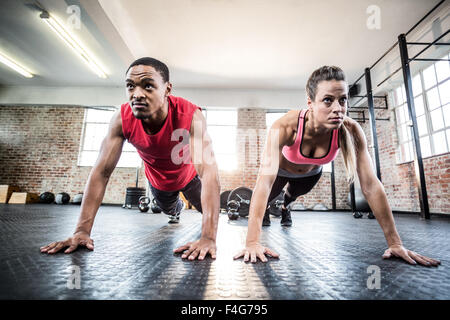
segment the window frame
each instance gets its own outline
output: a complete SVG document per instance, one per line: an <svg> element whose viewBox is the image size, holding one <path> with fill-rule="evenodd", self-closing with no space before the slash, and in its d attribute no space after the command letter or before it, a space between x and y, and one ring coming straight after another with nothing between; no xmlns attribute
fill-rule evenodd
<svg viewBox="0 0 450 320"><path fill-rule="evenodd" d="M89 125L105 125L109 127L111 118L108 119L108 121L101 122L97 121L88 121L88 114L89 110L94 110L112 112L113 115L118 109L106 108L85 107L84 110L84 116L83 120L82 133L80 139L80 143L77 161L77 167L93 167L99 155L101 144L98 149L85 149L86 139L86 130ZM142 160L134 147L129 142L125 140L122 150L121 155L126 154L135 154L140 159L139 166L131 165L124 166L119 160L115 168L131 168L142 167ZM91 163L87 164L82 162L83 160L82 152L97 152L96 160ZM124 150L127 146L127 144L133 147L134 150ZM105 137L101 138L102 141Z"/></svg>
<svg viewBox="0 0 450 320"><path fill-rule="evenodd" d="M439 81L436 68L436 61L419 70L414 76L411 76L412 80L417 76L419 76L421 88L421 92L417 94L413 93L413 99L415 100L421 95L424 111L423 117L424 115L426 122L427 133L422 135L419 134L419 144L421 139L427 138L430 146L430 155L423 155L423 147L421 143L422 157L424 159L439 156L450 153L450 142L446 131L450 129L450 123L448 126L444 120L444 107L450 105L450 101L444 104L443 105L439 86L450 80L450 76ZM412 125L406 99L406 93L404 89L404 84L401 85L394 88L391 92L392 100L394 104L393 110L395 119L397 138L397 164L402 164L414 161L415 154L414 139L412 129ZM437 153L433 137L436 134L441 132L443 133L447 151ZM436 82L435 84L426 89L425 88L425 80L423 72L432 66ZM442 121L444 122L443 127L435 131L433 125L431 111L441 110ZM432 110L430 108L427 93L436 88L440 106ZM397 109L402 108L404 104L408 113L406 121L399 124L397 114ZM411 137L411 140L401 142L401 136L400 131L403 124L405 123ZM407 158L402 150L403 146L408 143L411 143L411 159ZM397 89L402 88L401 91L405 93L404 102L398 105ZM445 54L443 59L448 58L450 54ZM416 113L416 123L418 119L418 117ZM417 108L416 103L414 103L414 107Z"/></svg>
<svg viewBox="0 0 450 320"><path fill-rule="evenodd" d="M218 107L202 107L202 112L206 122L207 126L207 130L210 136L213 130L210 130L211 127L219 127L221 128L226 127L230 127L234 129L235 135L234 137L230 137L230 139L234 139L234 143L236 146L234 152L218 152L215 148L215 143L213 137L211 137L214 153L219 171L224 171L231 172L235 171L239 169L238 157L237 152L238 116L238 109L229 107L230 108ZM213 112L218 111L235 112L236 120L235 124L208 124L208 112ZM225 169L221 169L224 167L219 164L219 158L221 155L226 156L231 156L234 158L234 162L235 166L231 168ZM229 150L224 148L218 150Z"/></svg>

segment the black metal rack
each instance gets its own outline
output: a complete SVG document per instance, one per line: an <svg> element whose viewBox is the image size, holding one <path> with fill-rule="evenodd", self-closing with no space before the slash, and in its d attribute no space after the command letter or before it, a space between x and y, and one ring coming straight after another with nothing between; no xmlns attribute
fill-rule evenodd
<svg viewBox="0 0 450 320"><path fill-rule="evenodd" d="M412 127L415 150L414 164L417 181L421 212L420 216L425 219L430 219L430 214L425 177L419 138L417 120L416 122L410 67L410 62L415 61L449 61L449 59L416 58L433 45L442 46L450 45L450 43L438 42L448 34L450 30L448 30L431 42L406 42L406 36L447 0L443 0L438 3L420 20L407 32L398 36L397 42L393 45L370 67L365 69L364 73L351 85L349 89L356 85L364 76L366 85L366 95L352 97L361 97L354 106L367 97L370 125L373 142L377 175L381 182L380 165L378 150L378 144L376 132L376 120L387 120L385 119L376 119L374 112L374 98L385 98L386 105L387 110L387 96L373 96L371 77L370 71L376 65L389 53L395 48L399 48L401 60L401 67L392 72L389 76L376 85L379 87L399 71L402 70L406 94L408 110L412 123ZM407 45L415 45L426 46L410 59L408 56L408 50ZM347 112L353 112L349 109L356 109L350 106ZM363 113L363 120L365 121L364 111ZM353 191L350 197L354 197ZM354 198L351 202L354 203Z"/></svg>

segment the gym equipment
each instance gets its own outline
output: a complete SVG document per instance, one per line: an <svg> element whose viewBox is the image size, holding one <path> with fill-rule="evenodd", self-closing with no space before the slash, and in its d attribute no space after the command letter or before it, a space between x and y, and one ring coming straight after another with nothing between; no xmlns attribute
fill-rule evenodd
<svg viewBox="0 0 450 320"><path fill-rule="evenodd" d="M128 187L126 190L126 195L125 202L122 207L124 208L131 209L134 205L134 207L138 207L139 205L139 199L146 196L146 190L147 189L138 187L139 175L139 171L140 167L136 167L136 178L135 187Z"/></svg>
<svg viewBox="0 0 450 320"><path fill-rule="evenodd" d="M350 86L349 91L349 95L351 98L356 96L360 94L361 90L361 85L357 83L358 84L356 84L352 86Z"/></svg>
<svg viewBox="0 0 450 320"><path fill-rule="evenodd" d="M355 192L355 209L356 211L369 212L370 210L370 208L363 194L361 189L357 187L354 188ZM351 191L350 191L347 198L348 203L351 207Z"/></svg>
<svg viewBox="0 0 450 320"><path fill-rule="evenodd" d="M227 202L227 212L231 210L229 210L230 201L234 200L235 201L239 203L239 207L238 209L239 215L240 217L244 217L248 216L249 212L250 202L252 195L252 190L248 188L244 187L238 187L230 192ZM231 203L232 206L235 206L235 203Z"/></svg>
<svg viewBox="0 0 450 320"><path fill-rule="evenodd" d="M269 202L267 210L268 210L269 214L270 214L277 217L281 216L281 208L284 202L284 191L281 192L281 193L270 202Z"/></svg>
<svg viewBox="0 0 450 320"><path fill-rule="evenodd" d="M55 195L51 192L43 192L39 197L40 202L43 203L50 204L54 202L55 200Z"/></svg>
<svg viewBox="0 0 450 320"><path fill-rule="evenodd" d="M62 193L58 193L55 198L55 202L58 204L65 204L69 203L70 199L70 195L64 192L60 192Z"/></svg>
<svg viewBox="0 0 450 320"><path fill-rule="evenodd" d="M352 209L353 215L353 217L358 219L363 217L363 212L370 212L371 214L371 210L362 192L361 188L357 187L356 188L354 183L353 182L350 186L350 190L348 195L347 200ZM374 216L369 214L368 217L370 219L376 218Z"/></svg>
<svg viewBox="0 0 450 320"><path fill-rule="evenodd" d="M20 190L19 187L15 186L7 185L0 185L0 203L8 203L9 200L12 194L12 193L21 191Z"/></svg>
<svg viewBox="0 0 450 320"><path fill-rule="evenodd" d="M362 218L363 216L363 214L361 212L357 211L353 213L353 217L359 219L357 218Z"/></svg>
<svg viewBox="0 0 450 320"><path fill-rule="evenodd" d="M162 210L157 204L155 199L153 198L151 202L151 209L153 213L161 213L162 211Z"/></svg>
<svg viewBox="0 0 450 320"><path fill-rule="evenodd" d="M321 203L318 203L314 205L312 209L315 211L327 211L329 210L325 205Z"/></svg>
<svg viewBox="0 0 450 320"><path fill-rule="evenodd" d="M223 191L220 195L220 209L226 211L227 209L227 205L228 197L231 191L232 190L225 190L227 191Z"/></svg>
<svg viewBox="0 0 450 320"><path fill-rule="evenodd" d="M139 202L138 207L141 212L147 212L149 209L150 208L149 205L151 202L150 198L145 196L139 198Z"/></svg>
<svg viewBox="0 0 450 320"><path fill-rule="evenodd" d="M240 202L239 202L235 200L232 200L227 203L228 210L227 211L227 212L229 220L236 220L239 218L239 214Z"/></svg>
<svg viewBox="0 0 450 320"><path fill-rule="evenodd" d="M81 204L83 196L83 193L80 193L76 195L73 198L72 203L75 204Z"/></svg>
<svg viewBox="0 0 450 320"><path fill-rule="evenodd" d="M25 192L13 192L10 197L8 201L8 204L27 204L39 202L39 194L35 193Z"/></svg>
<svg viewBox="0 0 450 320"><path fill-rule="evenodd" d="M146 191L144 188L134 187L128 187L126 191L126 196L125 203L123 206L123 208L131 209L134 205L135 207L139 205L139 200L141 197L146 195Z"/></svg>
<svg viewBox="0 0 450 320"><path fill-rule="evenodd" d="M289 207L291 208L291 211L307 211L307 208L301 203L293 203L288 206Z"/></svg>

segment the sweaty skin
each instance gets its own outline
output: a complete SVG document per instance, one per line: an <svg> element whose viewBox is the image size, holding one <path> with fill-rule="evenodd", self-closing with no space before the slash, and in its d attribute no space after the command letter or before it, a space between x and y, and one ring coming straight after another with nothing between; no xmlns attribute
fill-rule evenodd
<svg viewBox="0 0 450 320"><path fill-rule="evenodd" d="M217 166L212 152L210 148L211 141L206 130L206 121L200 110L194 112L190 133L190 147L193 162L196 170L202 182L201 201L203 210L201 238L175 249L174 252L184 252L182 258L203 260L208 253L212 258L216 258L216 239L220 202L220 189ZM65 253L72 253L79 245L94 251L94 241L90 237L91 232L96 214L104 196L107 184L119 160L125 138L122 131L122 123L120 109L112 117L107 135L102 143L99 156L91 171L87 181L81 206L81 213L74 234L65 240L51 243L39 249L43 253L53 254L66 247ZM134 116L142 121L145 131L149 134L155 134L161 129L168 115L168 104L167 97L171 94L172 84L164 81L160 73L150 66L144 65L132 66L127 74L126 83L126 91ZM191 143L197 139L198 143Z"/></svg>
<svg viewBox="0 0 450 320"><path fill-rule="evenodd" d="M323 157L327 152L332 130L337 129L345 123L357 144L356 155L356 162L357 172L362 191L385 236L388 246L382 257L384 258L399 257L411 264L419 264L427 266L439 266L440 261L427 257L405 248L396 229L392 213L383 186L374 173L370 156L367 147L366 138L363 131L358 123L350 118L345 116L347 107L347 95L348 89L345 81L330 80L318 83L316 96L314 102L308 97L308 105L309 111L306 115L303 140L301 146L303 154L309 157ZM244 261L256 262L258 258L264 262L268 261L266 255L278 258L279 254L271 249L260 244L260 236L262 229L262 222L271 188L276 178L279 167L294 173L306 173L313 169L315 165L300 165L289 162L281 153L283 146L293 144L297 134L299 111L295 110L289 112L273 124L270 130L279 134L277 135L268 135L262 163L251 200L248 224L248 229L245 248L240 251L235 255L234 260L244 256ZM278 162L279 166L270 166L269 164ZM278 136L278 140L270 138Z"/></svg>

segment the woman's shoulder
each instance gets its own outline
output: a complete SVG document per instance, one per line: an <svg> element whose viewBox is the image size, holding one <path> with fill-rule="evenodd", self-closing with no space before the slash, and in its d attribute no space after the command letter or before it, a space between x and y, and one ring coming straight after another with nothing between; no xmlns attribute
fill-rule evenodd
<svg viewBox="0 0 450 320"><path fill-rule="evenodd" d="M284 128L286 129L294 127L296 129L298 122L299 114L301 110L290 110L278 119L273 123L272 128L276 128L280 129Z"/></svg>
<svg viewBox="0 0 450 320"><path fill-rule="evenodd" d="M298 121L300 110L291 110L275 121L271 126L270 130L277 130L279 135L280 140L283 145L291 145L295 139L298 126Z"/></svg>
<svg viewBox="0 0 450 320"><path fill-rule="evenodd" d="M350 117L346 116L345 116L343 120L343 125L345 125L348 130L353 133L360 132L358 131L362 128L361 127L358 122Z"/></svg>
<svg viewBox="0 0 450 320"><path fill-rule="evenodd" d="M364 142L366 139L364 131L360 125L357 121L347 116L345 116L343 124L347 129L353 137L353 138L356 143L356 145L360 146L363 144L360 142Z"/></svg>

